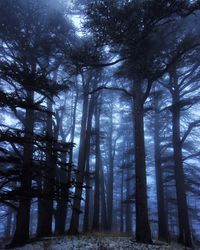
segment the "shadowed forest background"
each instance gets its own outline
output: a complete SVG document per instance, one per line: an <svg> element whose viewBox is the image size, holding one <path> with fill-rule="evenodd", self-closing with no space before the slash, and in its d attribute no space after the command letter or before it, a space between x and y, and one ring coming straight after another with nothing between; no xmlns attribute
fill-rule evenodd
<svg viewBox="0 0 200 250"><path fill-rule="evenodd" d="M199 244L200 240L200 59L200 0L103 0L99 1L75 0L71 1L35 0L0 0L0 201L0 235L3 241L9 243L8 247L14 247L26 244L33 238L99 232L131 236L138 242L150 244L156 239L167 242L176 241L188 247Z"/></svg>

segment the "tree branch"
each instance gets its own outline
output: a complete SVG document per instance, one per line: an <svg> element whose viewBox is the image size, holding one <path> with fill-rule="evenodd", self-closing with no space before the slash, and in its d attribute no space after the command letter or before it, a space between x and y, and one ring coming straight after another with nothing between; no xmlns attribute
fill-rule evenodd
<svg viewBox="0 0 200 250"><path fill-rule="evenodd" d="M134 95L125 89L123 88L115 87L111 87L101 86L87 93L89 95L93 94L101 90L105 90L103 89L108 90L110 90L121 91L125 93L127 95L133 98L134 98Z"/></svg>
<svg viewBox="0 0 200 250"><path fill-rule="evenodd" d="M190 159L194 157L200 156L200 152L196 152L196 153L190 155L183 158L183 162L184 161L188 159Z"/></svg>
<svg viewBox="0 0 200 250"><path fill-rule="evenodd" d="M9 207L10 207L16 211L18 210L18 207L11 203L2 199L0 199L0 203L1 203Z"/></svg>
<svg viewBox="0 0 200 250"><path fill-rule="evenodd" d="M90 66L93 67L97 68L102 67L112 66L113 65L118 64L118 63L123 61L127 59L128 58L121 58L114 61L105 63L89 63L86 65L82 65L83 68L86 67Z"/></svg>
<svg viewBox="0 0 200 250"><path fill-rule="evenodd" d="M200 126L200 120L196 120L198 121L195 121L189 124L188 128L184 134L181 140L182 145L183 144L188 136L192 130L194 128Z"/></svg>
<svg viewBox="0 0 200 250"><path fill-rule="evenodd" d="M148 82L146 90L143 96L143 104L144 104L150 93L153 81L148 80Z"/></svg>

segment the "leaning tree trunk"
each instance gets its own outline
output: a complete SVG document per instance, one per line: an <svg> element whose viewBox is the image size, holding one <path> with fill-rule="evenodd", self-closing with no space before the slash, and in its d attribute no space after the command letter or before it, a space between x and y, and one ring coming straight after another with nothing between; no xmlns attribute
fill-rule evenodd
<svg viewBox="0 0 200 250"><path fill-rule="evenodd" d="M34 118L34 110L32 109L27 109L26 111L24 123L25 128L25 132L24 141L25 139L24 148L24 153L23 151L24 158L21 172L20 181L20 185L21 195L19 203L19 207L17 211L16 222L16 227L13 239L11 243L11 246L18 246L22 245L28 241L29 239L30 212L31 202L31 191L32 173L32 169L33 147L33 140ZM29 103L33 103L34 101L34 92L32 91L27 91L27 102Z"/></svg>
<svg viewBox="0 0 200 250"><path fill-rule="evenodd" d="M148 243L152 242L151 238L151 234L148 217L147 196L146 170L145 155L144 131L144 120L143 122L144 116L143 98L142 87L142 81L135 81L134 86L134 123L135 157L135 167L136 189L136 240L139 242Z"/></svg>
<svg viewBox="0 0 200 250"><path fill-rule="evenodd" d="M160 139L160 134L159 136L161 126L160 121L160 114L158 108L158 103L159 93L155 93L154 96L154 106L155 110L154 117L154 153L155 163L156 183L157 199L158 219L158 239L161 240L168 241L168 229L166 212L165 205L164 193L163 180L163 176L161 164L161 160Z"/></svg>
<svg viewBox="0 0 200 250"><path fill-rule="evenodd" d="M180 243L184 244L189 247L193 246L192 245L190 226L189 220L188 209L186 194L185 180L183 164L182 149L181 135L180 128L180 116L181 118L180 112L181 108L180 107L180 94L177 75L176 73L176 69L175 69L171 72L172 100L172 122L173 138L174 160L175 182L176 186L177 202L178 209L179 229L179 239Z"/></svg>

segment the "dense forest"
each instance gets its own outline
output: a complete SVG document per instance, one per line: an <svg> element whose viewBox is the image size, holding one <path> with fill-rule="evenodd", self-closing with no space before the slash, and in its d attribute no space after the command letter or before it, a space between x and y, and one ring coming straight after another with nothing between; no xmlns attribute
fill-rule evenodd
<svg viewBox="0 0 200 250"><path fill-rule="evenodd" d="M0 237L11 247L21 246L35 238L39 239L45 237L98 232L108 234L115 233L132 237L136 242L152 244L155 239L165 242L177 241L186 247L191 247L200 243L200 236L200 88L200 0L59 0L0 0L0 178Z"/></svg>

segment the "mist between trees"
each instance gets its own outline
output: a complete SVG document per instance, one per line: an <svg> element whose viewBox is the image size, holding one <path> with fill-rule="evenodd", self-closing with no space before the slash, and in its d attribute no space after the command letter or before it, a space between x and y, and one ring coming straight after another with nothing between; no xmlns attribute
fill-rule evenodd
<svg viewBox="0 0 200 250"><path fill-rule="evenodd" d="M200 122L200 11L200 1L179 0L140 0L63 1L41 0L0 0L0 145L0 232L3 239L12 247L23 245L35 237L40 238L55 235L76 234L82 232L119 232L125 235L131 235L137 242L151 243L154 238L167 242L176 241L189 247L200 242L200 146L199 130ZM81 28L77 28L73 21L75 16L81 19Z"/></svg>

